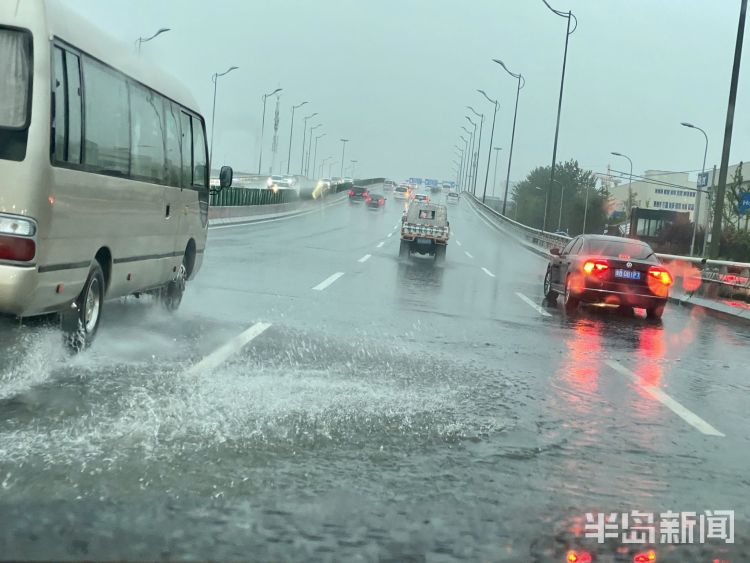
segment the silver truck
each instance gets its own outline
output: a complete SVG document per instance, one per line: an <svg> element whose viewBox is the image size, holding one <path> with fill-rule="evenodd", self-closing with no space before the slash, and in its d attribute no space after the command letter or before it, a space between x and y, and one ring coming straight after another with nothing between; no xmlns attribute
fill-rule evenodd
<svg viewBox="0 0 750 563"><path fill-rule="evenodd" d="M413 254L417 254L434 256L436 262L444 261L450 233L450 226L447 216L447 208L443 205L413 201L402 216L401 235L399 257L408 258Z"/></svg>

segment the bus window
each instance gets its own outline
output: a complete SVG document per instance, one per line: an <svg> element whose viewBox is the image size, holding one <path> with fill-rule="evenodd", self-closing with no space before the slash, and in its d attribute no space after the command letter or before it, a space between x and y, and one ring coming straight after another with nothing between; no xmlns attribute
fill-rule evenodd
<svg viewBox="0 0 750 563"><path fill-rule="evenodd" d="M85 91L85 143L84 156L86 167L95 172L120 176L128 176L130 166L130 124L127 81L124 76L84 56L84 71L83 76Z"/></svg>
<svg viewBox="0 0 750 563"><path fill-rule="evenodd" d="M206 188L208 184L207 177L207 161L205 135L202 123L199 119L192 117L193 144L193 186Z"/></svg>
<svg viewBox="0 0 750 563"><path fill-rule="evenodd" d="M164 109L166 140L166 184L177 187L181 186L181 140L178 122L179 111L170 101L164 100Z"/></svg>
<svg viewBox="0 0 750 563"><path fill-rule="evenodd" d="M182 187L190 187L192 183L192 136L191 119L189 115L182 112L180 113L181 127L182 171Z"/></svg>
<svg viewBox="0 0 750 563"><path fill-rule="evenodd" d="M67 105L65 81L64 58L64 51L56 46L54 52L54 83L53 87L54 97L54 114L53 118L54 144L54 160L58 162L64 162L66 159L66 142L65 109Z"/></svg>
<svg viewBox="0 0 750 563"><path fill-rule="evenodd" d="M67 104L67 161L74 164L80 164L81 160L82 113L82 102L80 84L80 65L78 56L70 52L66 52Z"/></svg>
<svg viewBox="0 0 750 563"><path fill-rule="evenodd" d="M162 113L163 109L162 99L149 90L139 85L130 84L131 129L132 146L131 159L131 174L133 178L155 183L164 183L165 159L163 125Z"/></svg>

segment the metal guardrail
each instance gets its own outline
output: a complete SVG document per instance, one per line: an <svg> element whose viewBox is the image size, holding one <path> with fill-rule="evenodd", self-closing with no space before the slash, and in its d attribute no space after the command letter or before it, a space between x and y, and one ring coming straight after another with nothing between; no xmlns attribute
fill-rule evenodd
<svg viewBox="0 0 750 563"><path fill-rule="evenodd" d="M676 281L676 289L687 296L697 295L709 299L729 299L740 300L750 303L750 263L734 262L657 253L656 255L669 269ZM467 192L463 192L477 208L497 221L500 227L523 243L539 249L563 248L572 238L533 228L513 220L484 204L478 198Z"/></svg>

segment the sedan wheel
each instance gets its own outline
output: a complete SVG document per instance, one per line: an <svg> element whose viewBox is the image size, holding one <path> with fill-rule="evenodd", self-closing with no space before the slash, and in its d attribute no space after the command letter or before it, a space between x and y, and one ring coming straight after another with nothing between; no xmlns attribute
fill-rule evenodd
<svg viewBox="0 0 750 563"><path fill-rule="evenodd" d="M554 305L557 301L558 294L552 289L551 282L551 268L548 267L544 279L544 286L543 290L545 299L546 299L548 304Z"/></svg>
<svg viewBox="0 0 750 563"><path fill-rule="evenodd" d="M654 307L647 309L647 318L655 320L659 320L662 316L664 311L665 305L661 304Z"/></svg>
<svg viewBox="0 0 750 563"><path fill-rule="evenodd" d="M563 302L566 313L570 313L575 312L578 307L579 303L579 299L572 294L570 287L570 282L569 278L566 279L565 287L564 300Z"/></svg>

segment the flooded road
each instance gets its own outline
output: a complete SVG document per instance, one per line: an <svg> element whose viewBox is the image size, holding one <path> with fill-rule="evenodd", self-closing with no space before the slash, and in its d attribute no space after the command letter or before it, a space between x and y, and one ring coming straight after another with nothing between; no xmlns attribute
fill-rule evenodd
<svg viewBox="0 0 750 563"><path fill-rule="evenodd" d="M561 307L540 309L545 262L485 224L465 200L449 210L453 234L443 268L418 257L407 263L398 261L399 203L390 198L382 214L344 203L295 219L211 231L203 270L189 287L181 311L170 317L146 299L108 304L94 348L75 358L65 355L54 327L3 325L0 347L0 416L1 544L6 558L171 559L426 561L564 561L566 550L579 544L606 561L619 557L615 543L584 538L580 528L586 513L735 510L735 544L713 539L702 545L656 546L660 561L749 561L750 435L748 431L750 330L671 305L660 323L593 309L566 317ZM210 360L226 345L233 351L215 367ZM231 344L254 327L251 339L243 346Z"/></svg>

